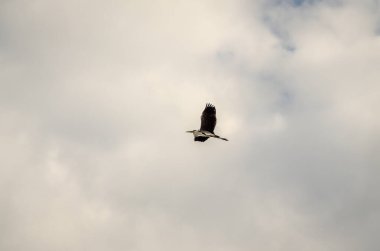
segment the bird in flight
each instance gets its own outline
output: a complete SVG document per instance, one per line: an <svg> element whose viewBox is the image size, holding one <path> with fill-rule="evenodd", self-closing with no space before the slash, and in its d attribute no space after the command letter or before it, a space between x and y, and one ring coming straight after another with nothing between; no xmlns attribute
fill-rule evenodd
<svg viewBox="0 0 380 251"><path fill-rule="evenodd" d="M207 139L211 137L221 139L227 141L229 141L225 138L223 138L215 134L214 133L214 129L216 125L217 120L216 117L216 111L215 106L209 103L207 103L205 108L201 116L201 126L199 130L195 130L187 131L189 133L193 133L194 137L194 141L198 141L203 142L207 140Z"/></svg>

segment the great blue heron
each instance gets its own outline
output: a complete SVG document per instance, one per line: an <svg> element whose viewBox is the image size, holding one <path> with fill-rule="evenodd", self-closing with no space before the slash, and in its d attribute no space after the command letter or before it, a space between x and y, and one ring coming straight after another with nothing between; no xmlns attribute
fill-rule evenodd
<svg viewBox="0 0 380 251"><path fill-rule="evenodd" d="M216 125L217 120L216 117L216 111L215 106L209 103L207 103L201 117L201 126L199 130L186 131L189 133L193 133L194 137L194 141L198 141L203 142L207 140L207 139L211 137L221 139L227 141L229 141L226 139L214 134L214 129Z"/></svg>

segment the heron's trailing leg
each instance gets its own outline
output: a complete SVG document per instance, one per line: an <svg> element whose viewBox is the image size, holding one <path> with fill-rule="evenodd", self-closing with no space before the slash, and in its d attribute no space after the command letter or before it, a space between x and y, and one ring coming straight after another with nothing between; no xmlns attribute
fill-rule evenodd
<svg viewBox="0 0 380 251"><path fill-rule="evenodd" d="M228 139L220 137L220 136L214 134L213 138L214 137L222 140L228 141Z"/></svg>

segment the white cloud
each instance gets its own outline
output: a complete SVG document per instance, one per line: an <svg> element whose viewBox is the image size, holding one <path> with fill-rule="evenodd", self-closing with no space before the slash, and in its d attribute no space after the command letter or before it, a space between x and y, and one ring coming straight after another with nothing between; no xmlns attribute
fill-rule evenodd
<svg viewBox="0 0 380 251"><path fill-rule="evenodd" d="M0 188L1 250L179 250L346 250L373 250L378 246L377 235L380 224L378 191L379 139L378 93L379 37L377 33L379 9L375 1L265 1L205 1L201 2L147 1L72 1L58 2L18 0L0 4L0 108L0 149L3 155L0 161ZM199 117L205 102L215 103L219 120L216 131L230 142L211 140L197 145L185 131L199 127Z"/></svg>

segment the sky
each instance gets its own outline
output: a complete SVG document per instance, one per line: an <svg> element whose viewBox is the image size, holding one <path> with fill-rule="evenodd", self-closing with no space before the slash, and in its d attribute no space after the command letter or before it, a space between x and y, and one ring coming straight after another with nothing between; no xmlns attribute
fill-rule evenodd
<svg viewBox="0 0 380 251"><path fill-rule="evenodd" d="M304 250L309 251L373 251L379 247L380 217L380 85L380 2L376 0L204 0L200 1L142 0L80 0L54 1L0 0L0 249L16 251L73 250L149 251L153 250L282 251ZM208 101L216 106L218 121L215 132L230 141L211 139L203 143L193 141L193 136L184 132L199 128L201 112Z"/></svg>

